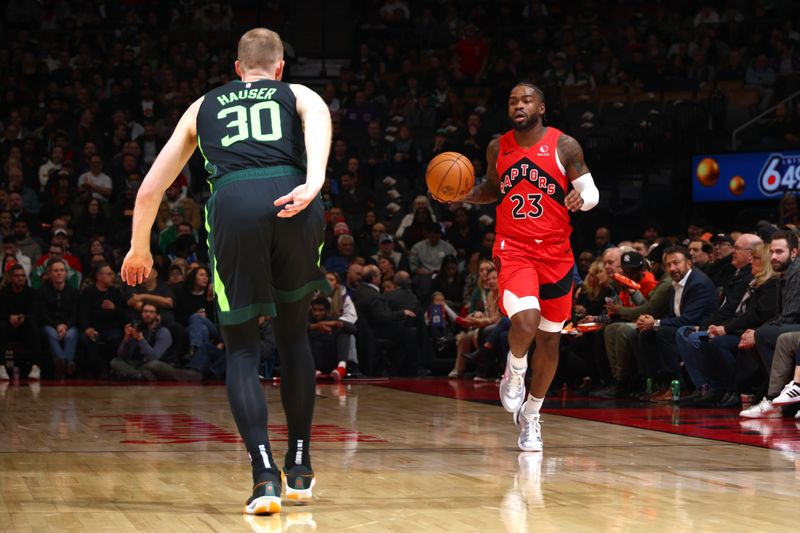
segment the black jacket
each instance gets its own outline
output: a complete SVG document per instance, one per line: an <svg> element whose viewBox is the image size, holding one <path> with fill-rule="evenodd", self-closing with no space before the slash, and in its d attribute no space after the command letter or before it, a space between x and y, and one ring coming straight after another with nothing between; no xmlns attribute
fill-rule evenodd
<svg viewBox="0 0 800 533"><path fill-rule="evenodd" d="M122 329L125 323L127 306L119 289L113 286L104 292L99 291L95 285L91 285L80 292L78 307L78 325L82 332L90 327L100 331L104 331L112 329ZM115 306L114 310L106 310L102 308L102 302L106 299L110 300Z"/></svg>
<svg viewBox="0 0 800 533"><path fill-rule="evenodd" d="M418 314L421 310L420 302L414 293L409 288L397 288L395 291L388 292L383 295L390 309L394 311L408 309Z"/></svg>
<svg viewBox="0 0 800 533"><path fill-rule="evenodd" d="M392 311L383 295L375 287L361 283L355 291L353 299L357 309L359 320L365 319L369 325L389 326L405 318L405 314L402 310L396 311Z"/></svg>
<svg viewBox="0 0 800 533"><path fill-rule="evenodd" d="M39 324L43 326L50 326L55 327L60 324L65 324L69 327L77 326L78 308L78 303L79 295L77 290L65 284L63 291L57 291L50 282L46 282L39 290L38 304L39 308L37 315Z"/></svg>
<svg viewBox="0 0 800 533"><path fill-rule="evenodd" d="M403 321L404 325L412 326L417 323L417 320L423 317L423 311L419 301L415 294L408 288L398 288L395 290L384 294L384 298L392 311L402 311L406 309L412 311L417 315L415 318L405 317Z"/></svg>
<svg viewBox="0 0 800 533"><path fill-rule="evenodd" d="M721 288L727 285L736 273L736 269L732 264L732 254L730 254L722 259L711 264L708 268L706 272L708 276L716 287Z"/></svg>
<svg viewBox="0 0 800 533"><path fill-rule="evenodd" d="M737 308L748 289L750 283L753 278L750 265L748 265L740 269L736 270L734 276L730 278L722 288L722 298L720 307L714 312L706 323L702 325L704 330L709 325L723 324L734 317Z"/></svg>
<svg viewBox="0 0 800 533"><path fill-rule="evenodd" d="M37 306L36 291L29 286L26 285L20 293L14 293L10 284L0 290L0 321L4 324L8 324L10 315L24 314L27 320L36 320Z"/></svg>
<svg viewBox="0 0 800 533"><path fill-rule="evenodd" d="M745 330L758 328L774 317L778 310L778 294L777 289L779 285L779 278L776 277L769 280L759 287L753 289L749 298L743 311L727 322L723 324L728 335L740 336Z"/></svg>

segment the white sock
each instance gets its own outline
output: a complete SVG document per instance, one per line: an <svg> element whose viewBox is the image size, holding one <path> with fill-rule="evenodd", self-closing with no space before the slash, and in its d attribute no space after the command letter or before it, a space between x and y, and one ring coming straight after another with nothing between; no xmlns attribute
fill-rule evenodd
<svg viewBox="0 0 800 533"><path fill-rule="evenodd" d="M528 366L527 358L525 357L520 358L516 357L509 351L508 355L508 359L511 369L515 371L515 373L523 373L527 370Z"/></svg>
<svg viewBox="0 0 800 533"><path fill-rule="evenodd" d="M338 363L338 367L346 368L347 364L347 362L345 361L341 361Z"/></svg>
<svg viewBox="0 0 800 533"><path fill-rule="evenodd" d="M526 417L534 416L535 415L539 415L544 399L545 398L535 398L532 394L528 394L528 398L523 407Z"/></svg>

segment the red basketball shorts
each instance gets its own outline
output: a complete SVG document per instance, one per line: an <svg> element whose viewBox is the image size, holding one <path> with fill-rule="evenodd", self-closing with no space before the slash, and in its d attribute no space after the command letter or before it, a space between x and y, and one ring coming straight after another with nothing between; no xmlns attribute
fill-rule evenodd
<svg viewBox="0 0 800 533"><path fill-rule="evenodd" d="M571 317L574 261L569 241L553 243L538 243L534 240L524 243L498 235L495 240L493 251L493 260L498 273L498 284L500 295L500 309L509 318L520 311L530 309L539 309L541 313L540 330L548 332L560 332L564 324Z"/></svg>

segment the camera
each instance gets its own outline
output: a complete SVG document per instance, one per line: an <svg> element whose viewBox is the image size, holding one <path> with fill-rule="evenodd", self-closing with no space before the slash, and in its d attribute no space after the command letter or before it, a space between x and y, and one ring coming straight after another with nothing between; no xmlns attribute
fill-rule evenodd
<svg viewBox="0 0 800 533"><path fill-rule="evenodd" d="M142 320L136 320L131 323L132 327L139 331L143 333L147 330L147 327Z"/></svg>

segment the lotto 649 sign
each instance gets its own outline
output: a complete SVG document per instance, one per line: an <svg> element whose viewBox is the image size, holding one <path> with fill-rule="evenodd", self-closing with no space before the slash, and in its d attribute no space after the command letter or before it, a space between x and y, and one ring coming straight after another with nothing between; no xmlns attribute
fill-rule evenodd
<svg viewBox="0 0 800 533"><path fill-rule="evenodd" d="M776 195L785 191L795 191L800 189L800 155L788 156L788 157L781 154L772 154L759 175L759 186L762 192L768 196Z"/></svg>
<svg viewBox="0 0 800 533"><path fill-rule="evenodd" d="M782 152L744 153L728 154L707 154L695 156L692 163L693 179L693 196L695 202L704 202L742 200L764 200L778 198L787 191L800 193L800 151Z"/></svg>

